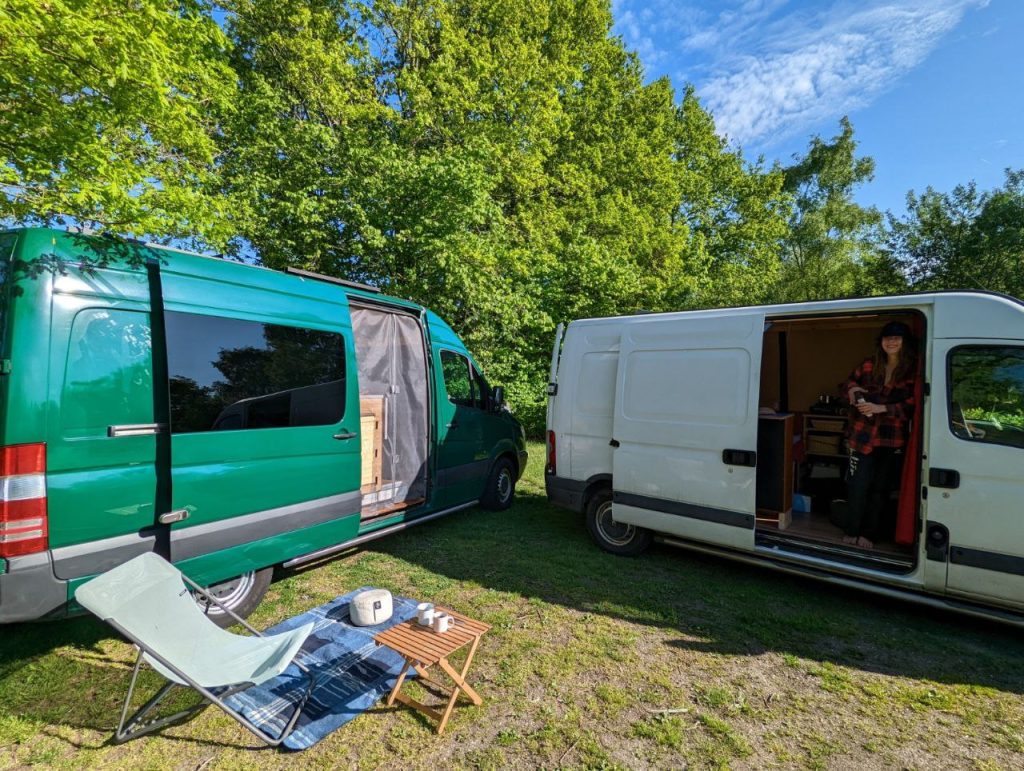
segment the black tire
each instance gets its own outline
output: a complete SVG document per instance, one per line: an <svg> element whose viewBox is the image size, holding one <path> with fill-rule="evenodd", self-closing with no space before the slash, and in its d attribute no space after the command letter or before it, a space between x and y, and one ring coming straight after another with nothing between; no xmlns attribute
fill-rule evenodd
<svg viewBox="0 0 1024 771"><path fill-rule="evenodd" d="M515 468L511 460L506 457L501 457L495 463L488 478L480 504L483 508L494 511L503 511L509 509L514 500L516 480L517 476Z"/></svg>
<svg viewBox="0 0 1024 771"><path fill-rule="evenodd" d="M590 496L585 514L587 529L591 537L599 547L610 553L622 556L637 556L650 546L653 537L651 531L634 525L615 522L612 518L612 492L608 489L603 489Z"/></svg>
<svg viewBox="0 0 1024 771"><path fill-rule="evenodd" d="M248 572L236 577L204 588L240 617L247 618L258 606L268 590L273 574L273 567ZM217 605L208 601L202 595L195 593L195 600L212 621L222 628L230 627L237 622Z"/></svg>

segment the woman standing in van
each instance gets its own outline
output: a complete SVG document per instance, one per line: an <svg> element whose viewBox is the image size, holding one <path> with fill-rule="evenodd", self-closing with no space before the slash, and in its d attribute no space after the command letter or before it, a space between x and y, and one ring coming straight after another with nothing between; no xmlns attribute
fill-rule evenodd
<svg viewBox="0 0 1024 771"><path fill-rule="evenodd" d="M840 388L855 409L848 436L850 455L847 473L848 499L843 542L865 548L873 548L875 540L891 534L880 531L890 492L897 487L903 462L903 448L908 438L910 421L914 412L914 381L917 370L913 336L906 324L894 321L886 324L878 337L874 355L864 360Z"/></svg>

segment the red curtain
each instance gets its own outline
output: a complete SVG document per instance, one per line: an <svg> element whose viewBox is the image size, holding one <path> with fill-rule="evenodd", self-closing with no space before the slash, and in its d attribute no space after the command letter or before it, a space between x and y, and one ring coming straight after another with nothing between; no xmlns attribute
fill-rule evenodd
<svg viewBox="0 0 1024 771"><path fill-rule="evenodd" d="M905 447L897 513L895 539L898 544L913 544L915 540L920 480L919 476L921 448L923 401L924 360L923 352L919 352L914 390L914 411L909 438ZM920 318L915 318L912 324L913 330L919 346L923 347L924 324Z"/></svg>

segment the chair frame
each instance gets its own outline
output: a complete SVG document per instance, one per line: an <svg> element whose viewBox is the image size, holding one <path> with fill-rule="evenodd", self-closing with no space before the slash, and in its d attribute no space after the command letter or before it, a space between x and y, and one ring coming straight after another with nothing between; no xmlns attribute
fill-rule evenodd
<svg viewBox="0 0 1024 771"><path fill-rule="evenodd" d="M216 705L268 745L276 748L290 735L317 682L315 674L298 660L298 652L292 661L309 679L309 683L293 714L277 737L271 735L228 706L223 699L252 687L255 683L245 682L229 686L219 695L200 685L154 650L134 640L126 630L111 619L104 620L132 642L139 651L117 729L113 738L114 744L120 744L157 730L191 715L205 708L208 702ZM143 723L145 716L151 712L178 683L169 681L150 699L129 718L127 717L136 683L143 661L143 654L148 654L183 680L193 689L203 696L204 700L198 704L168 716ZM193 589L219 607L256 636L266 637L207 591L182 573L181 578Z"/></svg>

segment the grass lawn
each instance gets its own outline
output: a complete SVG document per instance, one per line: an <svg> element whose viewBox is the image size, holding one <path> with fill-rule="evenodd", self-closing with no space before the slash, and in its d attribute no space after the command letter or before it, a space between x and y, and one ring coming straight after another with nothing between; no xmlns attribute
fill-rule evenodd
<svg viewBox="0 0 1024 771"><path fill-rule="evenodd" d="M461 701L444 736L437 737L426 719L405 707L374 707L307 752L293 754L261 748L256 739L214 708L161 734L121 746L108 745L134 660L132 649L93 618L0 628L0 769L24 766L205 769L253 767L592 767L1021 768L1024 762L1024 639L1020 632L659 546L637 559L614 558L591 545L580 516L548 506L543 493L542 447L536 444L514 508L505 513L466 510L307 569L280 574L252 622L262 628L365 584L448 605L494 625L482 642L469 678L485 701L480 708Z"/></svg>

